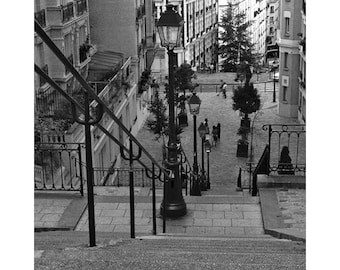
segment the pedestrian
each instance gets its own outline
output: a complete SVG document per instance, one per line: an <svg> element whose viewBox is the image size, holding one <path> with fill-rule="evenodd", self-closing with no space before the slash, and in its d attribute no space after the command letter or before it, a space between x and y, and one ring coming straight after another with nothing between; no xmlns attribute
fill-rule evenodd
<svg viewBox="0 0 340 270"><path fill-rule="evenodd" d="M210 73L213 73L214 69L214 65L211 61L210 66Z"/></svg>
<svg viewBox="0 0 340 270"><path fill-rule="evenodd" d="M220 140L221 126L221 125L219 122L216 127L217 127L217 134L218 140Z"/></svg>
<svg viewBox="0 0 340 270"><path fill-rule="evenodd" d="M213 146L217 146L218 135L218 131L216 126L213 126L212 133L213 138L213 142L212 144Z"/></svg>
<svg viewBox="0 0 340 270"><path fill-rule="evenodd" d="M224 83L222 87L223 97L226 99L227 98L226 93L227 89L227 85L224 81Z"/></svg>
<svg viewBox="0 0 340 270"><path fill-rule="evenodd" d="M285 174L294 175L294 171L293 166L291 162L291 158L289 155L289 150L288 146L283 146L281 153L277 171L279 175L280 174Z"/></svg>
<svg viewBox="0 0 340 270"><path fill-rule="evenodd" d="M206 127L207 133L208 135L210 133L209 129L208 120L206 117L204 121L204 126Z"/></svg>
<svg viewBox="0 0 340 270"><path fill-rule="evenodd" d="M224 81L223 80L219 81L221 82L219 88L219 90L217 96L219 96L219 94L222 90L224 83Z"/></svg>

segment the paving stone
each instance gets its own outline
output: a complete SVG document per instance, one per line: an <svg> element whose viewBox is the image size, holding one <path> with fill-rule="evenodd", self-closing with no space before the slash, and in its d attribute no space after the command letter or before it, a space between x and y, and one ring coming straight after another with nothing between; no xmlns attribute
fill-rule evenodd
<svg viewBox="0 0 340 270"><path fill-rule="evenodd" d="M261 219L232 219L232 227L263 227L263 223Z"/></svg>
<svg viewBox="0 0 340 270"><path fill-rule="evenodd" d="M260 235L264 234L264 229L261 227L244 227L245 234L248 235Z"/></svg>
<svg viewBox="0 0 340 270"><path fill-rule="evenodd" d="M233 211L231 212L227 211L223 213L225 214L224 215L226 219L236 218L241 219L243 219L244 218L243 213L242 211L238 212Z"/></svg>
<svg viewBox="0 0 340 270"><path fill-rule="evenodd" d="M170 226L182 225L183 226L190 226L194 225L194 218L186 217L185 218L179 219L167 220L166 223ZM157 219L157 223L161 223L160 224L164 221L161 219Z"/></svg>
<svg viewBox="0 0 340 270"><path fill-rule="evenodd" d="M201 226L194 226L192 227L186 227L185 229L185 233L190 234L198 235L203 234L207 233L206 232L207 227Z"/></svg>
<svg viewBox="0 0 340 270"><path fill-rule="evenodd" d="M211 211L213 210L212 208L212 204L196 204L195 206L195 210Z"/></svg>
<svg viewBox="0 0 340 270"><path fill-rule="evenodd" d="M44 215L45 214L39 214L35 213L34 216L34 221L37 222L35 221L40 221L41 219Z"/></svg>
<svg viewBox="0 0 340 270"><path fill-rule="evenodd" d="M135 218L135 224L138 225L146 225L151 224L151 219L149 218Z"/></svg>
<svg viewBox="0 0 340 270"><path fill-rule="evenodd" d="M115 225L114 230L114 232L130 232L130 226L122 225Z"/></svg>
<svg viewBox="0 0 340 270"><path fill-rule="evenodd" d="M106 209L108 210L113 209L111 210L117 209L119 203L95 203L95 208L99 210Z"/></svg>
<svg viewBox="0 0 340 270"><path fill-rule="evenodd" d="M112 224L123 225L129 225L130 223L130 218L128 217L113 217L112 220Z"/></svg>
<svg viewBox="0 0 340 270"><path fill-rule="evenodd" d="M194 211L193 213L193 217L196 218L207 218L207 211Z"/></svg>
<svg viewBox="0 0 340 270"><path fill-rule="evenodd" d="M217 235L224 235L225 233L225 227L207 227L206 230L206 234Z"/></svg>
<svg viewBox="0 0 340 270"><path fill-rule="evenodd" d="M109 210L105 209L101 211L100 217L108 216L109 217L119 217L119 216L121 217L125 215L125 211L127 210Z"/></svg>
<svg viewBox="0 0 340 270"><path fill-rule="evenodd" d="M194 226L212 226L212 224L213 220L211 219L206 219L194 218Z"/></svg>
<svg viewBox="0 0 340 270"><path fill-rule="evenodd" d="M243 215L244 219L254 219L252 218L257 219L255 218L259 219L262 218L261 212L255 212L257 211L251 212L245 212L247 211L243 212Z"/></svg>
<svg viewBox="0 0 340 270"><path fill-rule="evenodd" d="M106 225L111 224L112 220L112 217L97 217L95 221L95 224L102 225Z"/></svg>
<svg viewBox="0 0 340 270"><path fill-rule="evenodd" d="M130 209L130 204L128 203L119 203L117 207L117 209L124 210L122 209L126 210Z"/></svg>
<svg viewBox="0 0 340 270"><path fill-rule="evenodd" d="M213 211L231 211L231 204L213 204Z"/></svg>
<svg viewBox="0 0 340 270"><path fill-rule="evenodd" d="M231 224L231 219L213 219L212 222L213 223L212 226L215 227L219 227L221 226L226 227L230 227L232 223Z"/></svg>
<svg viewBox="0 0 340 270"><path fill-rule="evenodd" d="M148 225L150 226L146 226L136 225L135 230L136 233L152 233L152 226Z"/></svg>
<svg viewBox="0 0 340 270"><path fill-rule="evenodd" d="M138 217L138 218L145 217L143 213L146 211L149 211L147 210L135 210L134 213L135 218ZM121 214L116 216L119 216L130 217L130 211L128 210L115 210L118 211L124 211L124 213L122 216ZM152 212L151 210L151 216L149 217L152 217Z"/></svg>
<svg viewBox="0 0 340 270"><path fill-rule="evenodd" d="M246 211L249 212L253 211L257 212L256 211L260 213L261 209L260 211L260 205L250 204L232 204L232 211L244 211L242 212Z"/></svg>
<svg viewBox="0 0 340 270"><path fill-rule="evenodd" d="M216 219L214 218L220 219L225 217L225 212L221 211L208 211L206 217L209 218Z"/></svg>
<svg viewBox="0 0 340 270"><path fill-rule="evenodd" d="M55 222L59 221L60 217L61 219L61 214L45 214L41 217L41 221L45 222L48 221L55 221Z"/></svg>

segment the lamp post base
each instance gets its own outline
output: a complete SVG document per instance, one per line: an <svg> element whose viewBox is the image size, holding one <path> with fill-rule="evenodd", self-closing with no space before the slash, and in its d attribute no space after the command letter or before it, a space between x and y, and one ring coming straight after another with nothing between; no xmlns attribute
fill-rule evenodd
<svg viewBox="0 0 340 270"><path fill-rule="evenodd" d="M187 211L186 205L184 201L183 199L183 201L173 202L168 202L166 205L166 210L165 208L166 216L167 217L180 217L186 215ZM160 212L163 217L164 205L164 200L161 204L160 208Z"/></svg>

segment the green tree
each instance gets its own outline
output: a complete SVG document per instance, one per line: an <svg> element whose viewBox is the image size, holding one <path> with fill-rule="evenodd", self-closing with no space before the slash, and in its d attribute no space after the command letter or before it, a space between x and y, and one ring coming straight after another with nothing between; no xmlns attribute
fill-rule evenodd
<svg viewBox="0 0 340 270"><path fill-rule="evenodd" d="M177 92L178 91L182 91L185 96L186 92L184 91L189 90L191 93L196 86L196 84L192 82L192 79L196 78L195 72L192 70L191 65L187 63L184 63L174 71L174 86Z"/></svg>
<svg viewBox="0 0 340 270"><path fill-rule="evenodd" d="M240 13L235 11L235 8L233 4L229 3L227 9L222 17L222 21L220 25L223 29L220 33L220 39L222 43L219 48L219 54L224 60L222 64L223 70L225 72L244 72L237 67L242 63L245 63L251 65L255 62L255 58L253 53L253 49L254 45L251 41L249 33L249 28L252 22L246 21L246 15L244 12Z"/></svg>
<svg viewBox="0 0 340 270"><path fill-rule="evenodd" d="M252 83L247 83L243 86L239 86L237 90L234 91L234 94L232 98L233 100L233 110L238 110L244 113L244 118L248 120L248 114L250 114L256 112L260 107L261 102L260 97L256 88L255 89Z"/></svg>

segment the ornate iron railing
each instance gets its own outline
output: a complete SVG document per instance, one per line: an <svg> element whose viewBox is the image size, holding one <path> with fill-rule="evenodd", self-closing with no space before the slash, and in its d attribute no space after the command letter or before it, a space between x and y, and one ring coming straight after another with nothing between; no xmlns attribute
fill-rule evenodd
<svg viewBox="0 0 340 270"><path fill-rule="evenodd" d="M77 0L76 3L77 16L79 16L86 12L87 12L87 5L86 0Z"/></svg>
<svg viewBox="0 0 340 270"><path fill-rule="evenodd" d="M66 191L79 191L83 197L83 175L81 167L82 159L81 151L85 144L77 143L61 143L55 142L43 143L35 142L35 151L34 155L35 159L34 182L34 186L35 190Z"/></svg>
<svg viewBox="0 0 340 270"><path fill-rule="evenodd" d="M73 16L74 18L73 3L74 2L71 2L66 5L67 6L62 6L62 21L63 23L68 22Z"/></svg>
<svg viewBox="0 0 340 270"><path fill-rule="evenodd" d="M46 20L45 9L43 9L35 13L35 18L41 26L42 27L44 27L42 28L46 27Z"/></svg>

